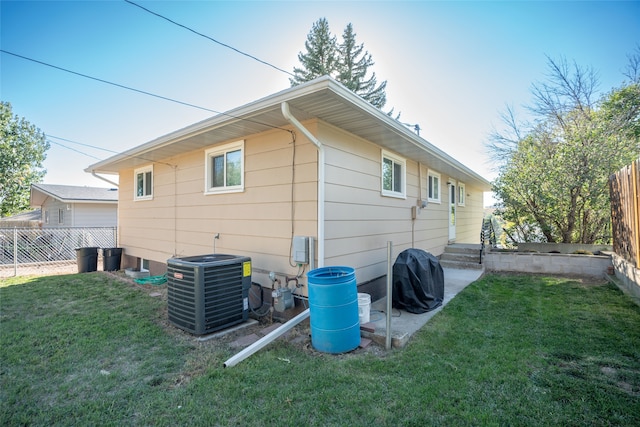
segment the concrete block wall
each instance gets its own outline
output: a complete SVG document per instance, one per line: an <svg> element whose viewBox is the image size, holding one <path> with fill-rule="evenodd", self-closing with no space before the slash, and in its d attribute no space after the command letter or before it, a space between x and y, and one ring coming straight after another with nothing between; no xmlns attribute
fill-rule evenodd
<svg viewBox="0 0 640 427"><path fill-rule="evenodd" d="M536 253L508 252L498 252L490 251L486 253L484 261L486 271L524 272L529 273L552 274L564 274L601 277L606 273L608 267L612 264L611 257L606 255L596 255L592 256L586 255L560 254Z"/></svg>
<svg viewBox="0 0 640 427"><path fill-rule="evenodd" d="M623 292L629 294L636 303L640 304L640 270L620 256L612 252L612 261L615 271L615 275L618 280L617 284Z"/></svg>
<svg viewBox="0 0 640 427"><path fill-rule="evenodd" d="M562 243L518 243L518 252L535 252L544 253L557 252L565 254L572 254L578 251L587 251L594 253L604 251L612 251L612 246L610 245L571 244Z"/></svg>

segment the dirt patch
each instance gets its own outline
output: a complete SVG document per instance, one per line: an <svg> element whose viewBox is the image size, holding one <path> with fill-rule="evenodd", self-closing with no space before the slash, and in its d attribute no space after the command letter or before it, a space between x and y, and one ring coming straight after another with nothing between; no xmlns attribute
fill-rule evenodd
<svg viewBox="0 0 640 427"><path fill-rule="evenodd" d="M213 364L223 364L217 357L221 354L233 355L239 352L255 340L248 339L248 344L239 346L237 342L242 342L244 338L254 335L260 338L266 335L270 329L275 329L274 325L284 323L273 319L269 314L260 318L251 312L249 316L253 321L245 327L237 328L238 324L228 329L215 332L215 337L208 339L194 335L174 326L168 320L167 285L140 285L122 272L104 272L112 277L164 302L161 309L158 313L158 322L168 334L183 342L197 346L201 351L197 358L190 362L190 365L182 377L176 380L176 387L189 381L190 377L199 375ZM359 347L352 351L341 354L331 354L318 351L312 346L309 318L298 324L285 334L276 340L287 343L305 353L312 356L345 359L370 355L381 357L387 356L388 350L372 341L365 348Z"/></svg>

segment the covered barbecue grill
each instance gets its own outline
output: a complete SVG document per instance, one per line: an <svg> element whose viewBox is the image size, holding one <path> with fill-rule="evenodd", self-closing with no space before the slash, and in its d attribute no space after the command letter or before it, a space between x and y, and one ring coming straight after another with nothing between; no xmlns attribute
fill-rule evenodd
<svg viewBox="0 0 640 427"><path fill-rule="evenodd" d="M437 257L423 250L417 249L408 249L399 254L393 266L393 280L392 297L393 307L417 314L428 312L440 306L444 298L444 273Z"/></svg>

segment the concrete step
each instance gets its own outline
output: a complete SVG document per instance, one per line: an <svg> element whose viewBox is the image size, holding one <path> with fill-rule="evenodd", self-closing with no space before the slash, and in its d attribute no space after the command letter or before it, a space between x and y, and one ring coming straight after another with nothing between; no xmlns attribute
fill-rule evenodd
<svg viewBox="0 0 640 427"><path fill-rule="evenodd" d="M444 250L445 253L452 253L475 254L479 255L479 253L481 246L480 244L452 244L446 246Z"/></svg>
<svg viewBox="0 0 640 427"><path fill-rule="evenodd" d="M472 263L478 263L479 259L479 250L478 252L466 253L448 253L446 252L440 255L440 260L451 261L467 262Z"/></svg>
<svg viewBox="0 0 640 427"><path fill-rule="evenodd" d="M479 264L476 259L475 263L469 262L454 261L444 260L440 260L440 265L444 268L458 269L473 270L481 270L484 268L483 264Z"/></svg>
<svg viewBox="0 0 640 427"><path fill-rule="evenodd" d="M445 247L444 253L440 254L440 263L442 267L456 269L468 269L479 270L483 269L483 265L479 263L480 249L482 245L476 244L452 244Z"/></svg>

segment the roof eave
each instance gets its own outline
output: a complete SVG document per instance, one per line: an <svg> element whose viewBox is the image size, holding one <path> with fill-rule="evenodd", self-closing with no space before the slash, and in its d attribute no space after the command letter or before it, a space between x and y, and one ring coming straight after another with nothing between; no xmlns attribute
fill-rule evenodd
<svg viewBox="0 0 640 427"><path fill-rule="evenodd" d="M440 149L414 133L401 123L389 116L342 85L329 77L322 77L310 82L284 90L269 96L178 130L89 166L85 171L97 173L118 174L121 169L139 164L161 161L152 154L164 148L170 151L170 146L191 138L195 140L198 136L216 130L223 132L227 127L232 128L240 121L249 120L263 114L271 114L280 109L280 104L285 101L291 104L295 112L295 101L300 99L303 103L315 94L341 100L337 102L347 106L360 117L371 121L373 125L380 126L390 133L394 141L386 147L404 155L419 154L415 160L427 163L435 162L443 166L440 171L449 175L458 175L457 179L463 181L472 181L484 191L488 191L492 188L490 182ZM382 140L376 143L384 147L386 142ZM286 122L280 122L278 126L286 126Z"/></svg>

